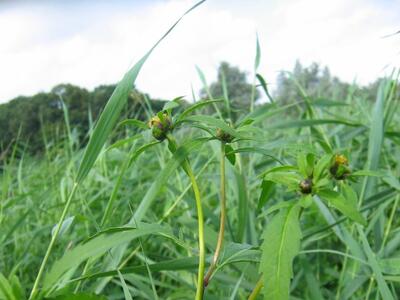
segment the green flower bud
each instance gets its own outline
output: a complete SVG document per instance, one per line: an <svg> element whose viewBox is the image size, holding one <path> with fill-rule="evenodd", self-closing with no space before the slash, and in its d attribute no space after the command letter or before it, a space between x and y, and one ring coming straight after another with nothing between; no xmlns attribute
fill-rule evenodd
<svg viewBox="0 0 400 300"><path fill-rule="evenodd" d="M152 134L154 138L160 141L162 141L166 138L167 134L173 129L172 121L169 115L163 112L162 119L158 116L153 116L148 123L149 128L153 129L152 130Z"/></svg>
<svg viewBox="0 0 400 300"><path fill-rule="evenodd" d="M338 154L337 154L333 157L332 161L331 166L329 170L332 176L337 180L343 180L351 174L351 171L348 165L348 160L346 156Z"/></svg>
<svg viewBox="0 0 400 300"><path fill-rule="evenodd" d="M217 138L221 141L225 143L231 143L235 137L230 134L226 132L219 128L217 128L216 135Z"/></svg>
<svg viewBox="0 0 400 300"><path fill-rule="evenodd" d="M311 194L312 192L312 180L308 178L303 180L299 183L300 192L303 194Z"/></svg>

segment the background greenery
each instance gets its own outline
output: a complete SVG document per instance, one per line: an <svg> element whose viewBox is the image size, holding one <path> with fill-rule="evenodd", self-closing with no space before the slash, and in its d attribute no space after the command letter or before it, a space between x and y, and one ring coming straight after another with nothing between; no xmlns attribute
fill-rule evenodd
<svg viewBox="0 0 400 300"><path fill-rule="evenodd" d="M291 294L293 299L384 299L381 286L386 285L394 298L400 293L400 232L397 218L400 183L399 116L398 111L399 91L395 73L391 78L381 79L366 87L344 82L330 75L329 69L313 64L305 68L298 62L291 73L281 73L275 91L271 96L261 77L248 84L246 74L225 62L219 66L217 81L202 89L201 97L225 100L217 105L221 114L211 105L196 111L237 124L250 117L254 120L252 140L232 144L237 151L234 164L227 163L227 226L224 247L218 270L206 290L205 299L246 299L259 279L258 266L262 233L274 213L271 209L275 204L298 198L298 194L279 186L269 191L260 205L261 173L280 164L275 160L294 165L299 152L308 151L320 156L325 153L315 129L327 136L336 153L347 153L352 170L379 170L384 175L360 180L352 184L360 199L361 209L368 222L361 233L354 229L353 224L335 211L317 202L303 213L301 223L303 234L300 254L295 258ZM43 289L52 296L70 291L104 294L109 299L129 299L129 295L142 299L194 299L197 261L197 230L195 206L189 182L183 171L173 166L174 159L164 143L155 145L138 154L137 149L154 141L149 132L132 126L117 126L88 176L76 193L46 271ZM83 153L82 146L86 144L96 119L116 86L101 86L90 92L72 85L59 85L49 93L41 93L31 97L20 97L0 106L1 168L0 246L0 295L11 295L7 299L21 299L31 289L54 227L73 185ZM209 260L215 247L219 223L219 146L217 140L194 145L188 155L199 182L204 205L207 254ZM164 102L133 90L119 120L134 118L146 121L164 106ZM160 191L138 225L138 236L121 227L129 222L155 185ZM184 126L173 132L180 144L210 134L192 126ZM102 216L112 198L114 204L106 223L102 223ZM273 99L268 103L256 103L253 110L251 100L262 96ZM106 230L103 240L87 238ZM184 102L173 111L178 113L188 106L189 102ZM217 126L199 122L214 133ZM88 273L90 278L68 281ZM306 100L311 104L314 114L308 112ZM137 159L129 165L133 156Z"/></svg>

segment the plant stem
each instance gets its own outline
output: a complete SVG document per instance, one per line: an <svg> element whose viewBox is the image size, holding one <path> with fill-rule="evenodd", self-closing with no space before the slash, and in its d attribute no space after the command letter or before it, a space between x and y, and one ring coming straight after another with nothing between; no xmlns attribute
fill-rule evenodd
<svg viewBox="0 0 400 300"><path fill-rule="evenodd" d="M42 262L36 278L30 295L29 300L33 300L36 296L38 292L38 287L46 265L49 257L59 233L67 213L72 202L72 199L77 189L78 185L77 183L74 183L73 188L65 205L61 216L59 220L56 228L54 234L53 234L45 255Z"/></svg>
<svg viewBox="0 0 400 300"><path fill-rule="evenodd" d="M260 292L263 286L263 280L262 275L254 288L252 292L248 298L248 300L255 300L258 295Z"/></svg>
<svg viewBox="0 0 400 300"><path fill-rule="evenodd" d="M223 243L225 226L226 212L226 200L225 177L225 143L221 143L221 148L220 171L220 210L221 208L220 215L220 225L218 237L217 244L213 258L212 262L206 275L204 279L204 286L207 287L210 279L216 267Z"/></svg>
<svg viewBox="0 0 400 300"><path fill-rule="evenodd" d="M191 182L195 197L196 206L198 218L198 233L199 255L198 278L197 283L196 300L202 300L204 292L204 281L205 259L205 252L204 229L204 220L201 199L199 188L188 159L185 159L182 165L183 168L187 174ZM167 138L169 142L169 148L173 154L176 151L177 147L176 141L171 134L167 134Z"/></svg>

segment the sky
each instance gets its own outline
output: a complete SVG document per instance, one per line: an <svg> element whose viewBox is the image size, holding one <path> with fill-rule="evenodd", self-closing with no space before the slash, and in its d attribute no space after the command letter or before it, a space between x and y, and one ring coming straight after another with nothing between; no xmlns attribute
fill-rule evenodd
<svg viewBox="0 0 400 300"><path fill-rule="evenodd" d="M261 45L261 62L258 72L274 87L279 71L291 71L297 58L304 66L314 62L329 66L331 73L346 81L367 84L400 66L400 34L385 38L382 37L400 30L400 0L338 0L332 1L310 0L247 0L208 0L188 15L160 45L145 64L136 82L136 87L156 98L170 99L184 95L191 99L192 89L197 92L202 86L196 71L196 65L203 70L209 83L215 80L219 63L224 60L248 72L251 81L254 62L257 34ZM5 102L20 95L32 95L41 91L50 91L52 87L60 83L70 83L90 89L102 84L117 83L134 63L143 56L154 43L182 13L197 1L187 0L131 0L97 1L81 0L63 1L59 0L11 1L0 0L0 102Z"/></svg>

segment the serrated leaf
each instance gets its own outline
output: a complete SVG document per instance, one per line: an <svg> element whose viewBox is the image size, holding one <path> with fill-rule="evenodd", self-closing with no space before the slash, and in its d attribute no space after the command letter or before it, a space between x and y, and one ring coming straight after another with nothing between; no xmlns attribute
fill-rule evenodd
<svg viewBox="0 0 400 300"><path fill-rule="evenodd" d="M353 220L365 226L367 224L365 219L357 209L357 207L352 200L347 200L344 196L337 192L330 190L320 190L317 194L324 200L328 202L328 204L332 206L338 210L344 215Z"/></svg>
<svg viewBox="0 0 400 300"><path fill-rule="evenodd" d="M262 253L259 271L262 273L264 284L264 300L289 300L290 282L293 275L292 266L293 260L298 253L300 249L301 230L298 218L299 212L299 206L295 205L281 211L276 215L273 218L266 228L263 235L263 242L261 246Z"/></svg>

